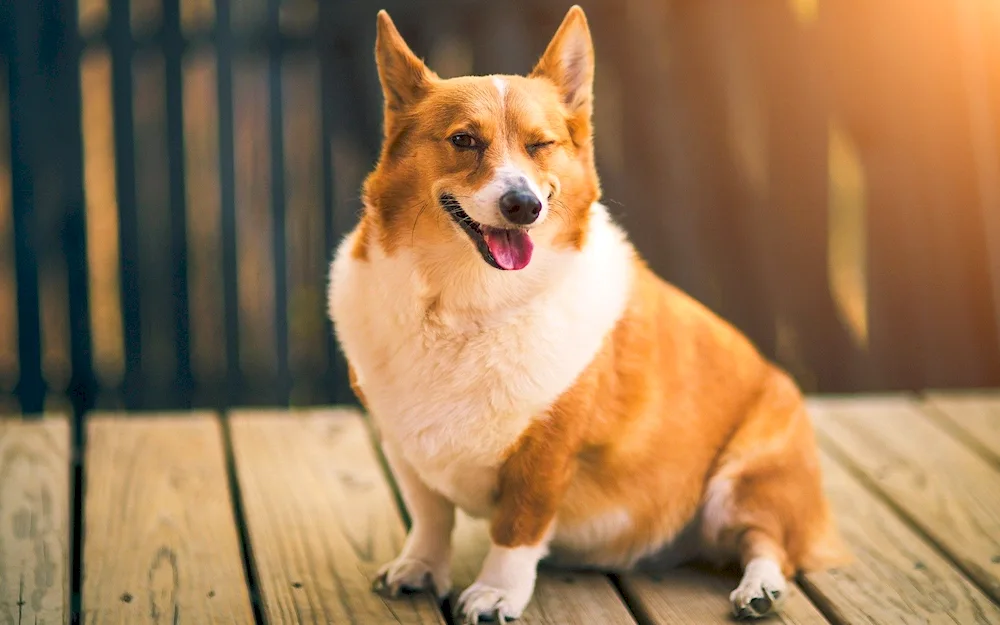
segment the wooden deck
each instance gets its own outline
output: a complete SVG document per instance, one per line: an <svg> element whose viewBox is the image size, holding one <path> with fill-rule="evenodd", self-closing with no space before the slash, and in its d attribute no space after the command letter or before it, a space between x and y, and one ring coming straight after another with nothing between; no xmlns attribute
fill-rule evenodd
<svg viewBox="0 0 1000 625"><path fill-rule="evenodd" d="M319 409L298 411L236 411L224 419L210 413L151 415L94 414L89 420L81 462L74 462L70 424L62 418L0 420L0 623L213 623L392 623L448 623L447 612L425 595L387 603L369 591L369 582L379 565L395 555L405 534L405 518L363 418L351 410ZM786 623L1000 623L1000 392L972 394L813 399L811 403L823 451L828 491L857 562L840 570L800 578L779 621ZM662 577L544 571L523 624L731 624L727 598L736 581L733 575L683 568ZM460 588L471 581L486 547L484 525L462 517L456 534L455 581Z"/></svg>

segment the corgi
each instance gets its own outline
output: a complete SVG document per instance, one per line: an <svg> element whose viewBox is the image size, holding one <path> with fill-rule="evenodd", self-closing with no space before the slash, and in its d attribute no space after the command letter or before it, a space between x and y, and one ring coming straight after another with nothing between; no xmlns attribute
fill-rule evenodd
<svg viewBox="0 0 1000 625"><path fill-rule="evenodd" d="M585 13L574 5L530 74L440 78L411 51L384 10L377 15L376 61L384 98L384 139L379 160L363 184L363 215L335 252L329 273L328 312L348 364L351 386L372 419L413 524L397 558L383 566L372 586L384 595L427 589L442 598L450 592L451 537L457 509L489 521L491 544L476 580L454 602L462 623L518 618L531 600L540 560L613 572L698 556L741 564L743 577L728 599L737 617L761 617L778 609L795 571L829 568L847 559L823 492L814 433L798 386L729 324L653 273L602 204L592 136L594 50Z"/></svg>

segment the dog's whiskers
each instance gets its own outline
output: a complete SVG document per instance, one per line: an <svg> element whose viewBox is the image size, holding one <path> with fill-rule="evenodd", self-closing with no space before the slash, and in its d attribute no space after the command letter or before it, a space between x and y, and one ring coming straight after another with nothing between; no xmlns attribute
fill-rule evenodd
<svg viewBox="0 0 1000 625"><path fill-rule="evenodd" d="M414 243L415 233L416 226L419 219L428 205L428 202L423 202L415 217L411 230L411 245L415 244Z"/></svg>

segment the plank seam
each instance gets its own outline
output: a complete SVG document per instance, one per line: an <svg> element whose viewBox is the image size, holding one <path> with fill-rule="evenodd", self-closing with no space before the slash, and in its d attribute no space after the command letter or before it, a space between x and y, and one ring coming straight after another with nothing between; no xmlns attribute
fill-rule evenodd
<svg viewBox="0 0 1000 625"><path fill-rule="evenodd" d="M821 590L809 581L805 575L800 572L795 577L794 582L808 600L817 610L826 621L834 625L849 625L850 621L837 608L835 602L831 601L823 594Z"/></svg>
<svg viewBox="0 0 1000 625"><path fill-rule="evenodd" d="M940 429L945 431L954 439L992 466L1000 469L1000 458L987 447L983 445L970 433L957 425L955 417L950 416L940 406L928 402L928 395L922 393L919 407L922 413L935 425Z"/></svg>
<svg viewBox="0 0 1000 625"><path fill-rule="evenodd" d="M626 588L618 574L609 574L606 577L618 596L638 625L656 625L657 621L653 618L640 600L632 595Z"/></svg>
<svg viewBox="0 0 1000 625"><path fill-rule="evenodd" d="M407 532L408 532L411 526L411 519L402 496L390 467L382 449L376 430L367 413L361 413L361 417L367 432L380 469L383 473L391 492L397 511L401 517Z"/></svg>
<svg viewBox="0 0 1000 625"><path fill-rule="evenodd" d="M906 526L914 532L916 536L922 540L933 549L963 577L973 586L983 592L984 596L994 603L1000 604L992 595L993 590L978 582L974 573L947 549L945 545L924 529L917 519L910 514L856 464L850 458L847 453L841 450L840 446L824 433L817 430L817 438L820 446L856 480L877 499L888 506Z"/></svg>
<svg viewBox="0 0 1000 625"><path fill-rule="evenodd" d="M71 623L79 623L82 619L83 563L83 546L85 517L84 506L86 487L85 460L87 436L86 435L86 417L82 414L75 418L71 432L71 457L69 469L71 482L69 490L70 530L70 562L69 615Z"/></svg>
<svg viewBox="0 0 1000 625"><path fill-rule="evenodd" d="M255 624L260 625L266 624L262 602L261 588L248 527L238 476L232 438L230 419L228 414L218 416L221 429L226 473L229 490L231 507L237 530L242 563Z"/></svg>

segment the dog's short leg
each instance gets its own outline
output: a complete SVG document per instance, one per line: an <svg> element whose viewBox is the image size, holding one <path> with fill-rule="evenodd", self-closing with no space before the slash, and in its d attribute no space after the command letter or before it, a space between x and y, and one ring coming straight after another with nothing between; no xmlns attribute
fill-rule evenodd
<svg viewBox="0 0 1000 625"><path fill-rule="evenodd" d="M460 622L473 625L483 620L509 620L519 618L530 601L534 589L538 563L546 554L555 527L557 510L575 470L576 438L578 433L568 427L556 408L548 419L539 421L525 432L499 472L499 496L490 527L491 547L480 573L474 584L464 591L458 601L457 610Z"/></svg>
<svg viewBox="0 0 1000 625"><path fill-rule="evenodd" d="M786 597L787 585L782 563L785 559L784 550L769 536L760 530L750 529L745 532L740 540L740 553L744 571L738 587L731 593L730 598L734 614L739 618L763 617L777 610Z"/></svg>
<svg viewBox="0 0 1000 625"><path fill-rule="evenodd" d="M374 589L384 595L395 596L401 593L427 589L435 593L442 600L451 590L450 564L451 554L451 536L455 520L454 504L423 483L413 468L393 445L387 441L383 446L387 460L398 484L407 509L411 515L412 525L400 553L396 559L383 566L373 584Z"/></svg>
<svg viewBox="0 0 1000 625"><path fill-rule="evenodd" d="M500 623L520 617L532 596L536 580L538 563L547 553L548 536L536 544L516 547L506 547L492 543L476 581L459 596L457 608L460 623L471 625L488 620Z"/></svg>

